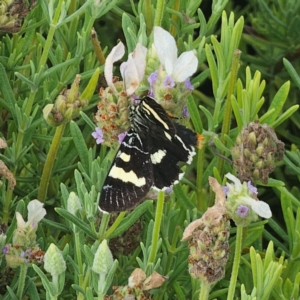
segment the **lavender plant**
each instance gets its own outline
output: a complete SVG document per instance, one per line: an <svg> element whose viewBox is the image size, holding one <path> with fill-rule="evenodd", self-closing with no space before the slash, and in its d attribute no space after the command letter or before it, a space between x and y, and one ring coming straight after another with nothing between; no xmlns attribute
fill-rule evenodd
<svg viewBox="0 0 300 300"><path fill-rule="evenodd" d="M289 44L297 54L297 30L299 6L294 0L283 1L252 1L240 12L231 1L213 0L209 9L201 0L175 1L123 1L67 0L13 1L2 0L0 4L0 98L0 169L1 181L0 216L0 299L255 299L299 299L300 264L299 213L299 138L295 133L299 128L296 94L299 88L298 59L289 52ZM194 130L199 136L199 146L192 164L181 168L186 176L169 190L153 193L132 211L109 215L98 210L99 193L118 148L130 126L128 106L136 103L145 95L152 95L174 120ZM246 48L250 43L255 56Z"/></svg>

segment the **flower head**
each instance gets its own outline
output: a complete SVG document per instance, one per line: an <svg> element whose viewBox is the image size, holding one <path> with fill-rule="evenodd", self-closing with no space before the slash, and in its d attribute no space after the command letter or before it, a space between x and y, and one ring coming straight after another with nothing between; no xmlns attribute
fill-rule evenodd
<svg viewBox="0 0 300 300"><path fill-rule="evenodd" d="M96 143L98 144L102 144L100 143L104 142L103 134L102 130L98 127L96 127L94 133L93 131L92 136L96 139Z"/></svg>
<svg viewBox="0 0 300 300"><path fill-rule="evenodd" d="M226 207L231 218L239 225L247 226L251 222L256 220L259 216L265 218L271 218L272 213L268 204L264 202L257 199L257 189L248 182L241 183L240 179L229 173L225 176L233 182L231 183L227 183L228 190Z"/></svg>

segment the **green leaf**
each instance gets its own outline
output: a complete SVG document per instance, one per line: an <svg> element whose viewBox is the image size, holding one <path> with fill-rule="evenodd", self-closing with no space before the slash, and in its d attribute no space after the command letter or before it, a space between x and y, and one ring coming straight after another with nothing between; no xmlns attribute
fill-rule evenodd
<svg viewBox="0 0 300 300"><path fill-rule="evenodd" d="M117 229L108 236L104 238L111 239L120 235L135 223L146 210L152 205L152 201L146 201L141 204L135 209L126 217L123 219Z"/></svg>
<svg viewBox="0 0 300 300"><path fill-rule="evenodd" d="M35 272L38 274L42 281L44 287L47 292L51 295L53 295L53 288L51 283L48 279L47 277L41 270L38 266L33 264L32 266Z"/></svg>
<svg viewBox="0 0 300 300"><path fill-rule="evenodd" d="M94 239L97 239L97 235L88 227L86 223L79 219L77 217L70 213L66 210L62 208L55 208L55 211L61 216L65 218L81 229L89 236Z"/></svg>
<svg viewBox="0 0 300 300"><path fill-rule="evenodd" d="M294 82L298 88L299 90L300 88L300 78L297 72L293 66L287 59L283 58L283 63L289 74Z"/></svg>
<svg viewBox="0 0 300 300"><path fill-rule="evenodd" d="M275 121L271 124L271 127L275 128L276 127L289 118L292 114L298 110L299 106L300 105L294 105L291 107L286 111Z"/></svg>
<svg viewBox="0 0 300 300"><path fill-rule="evenodd" d="M72 136L74 140L74 143L79 155L82 165L84 169L87 173L89 172L89 168L88 151L88 147L87 149L86 143L83 137L82 133L77 124L73 121L71 121L70 124L70 129Z"/></svg>
<svg viewBox="0 0 300 300"><path fill-rule="evenodd" d="M122 18L122 26L123 32L125 36L128 53L132 53L135 48L137 43L137 38L135 35L135 26L128 15L129 14L123 13ZM134 31L131 30L134 29Z"/></svg>
<svg viewBox="0 0 300 300"><path fill-rule="evenodd" d="M203 127L202 123L197 106L195 102L195 101L192 96L189 96L188 99L187 105L189 113L190 113L191 119L194 126L196 132L198 133L202 133L203 131Z"/></svg>
<svg viewBox="0 0 300 300"><path fill-rule="evenodd" d="M283 84L277 92L273 99L271 104L267 112L266 111L266 115L269 111L274 110L274 112L266 117L262 116L260 119L264 118L264 123L265 123L271 126L271 125L279 115L286 100L289 92L290 87L290 83L288 80L287 82Z"/></svg>

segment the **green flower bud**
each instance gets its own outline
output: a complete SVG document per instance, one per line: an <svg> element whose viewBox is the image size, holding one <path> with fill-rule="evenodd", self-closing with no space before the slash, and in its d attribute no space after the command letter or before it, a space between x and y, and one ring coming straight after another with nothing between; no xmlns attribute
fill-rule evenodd
<svg viewBox="0 0 300 300"><path fill-rule="evenodd" d="M1 1L0 4L0 15L2 15L6 13L7 11L7 4L3 1Z"/></svg>
<svg viewBox="0 0 300 300"><path fill-rule="evenodd" d="M57 276L61 274L66 271L66 264L61 252L57 247L55 244L51 243L51 244L45 254L44 259L44 268L47 272L51 274L52 277Z"/></svg>
<svg viewBox="0 0 300 300"><path fill-rule="evenodd" d="M95 254L95 255L92 268L93 271L98 274L102 274L106 275L109 271L111 268L113 264L113 257L111 252L107 244L107 240L104 239L100 245L99 246Z"/></svg>
<svg viewBox="0 0 300 300"><path fill-rule="evenodd" d="M251 141L253 145L256 145L257 140L256 142L256 136L255 132L251 132L251 134L250 132L248 137L250 141Z"/></svg>

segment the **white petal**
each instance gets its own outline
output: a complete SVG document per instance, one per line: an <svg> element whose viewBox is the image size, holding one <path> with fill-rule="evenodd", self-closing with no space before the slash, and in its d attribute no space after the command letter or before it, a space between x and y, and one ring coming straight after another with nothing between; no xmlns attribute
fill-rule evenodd
<svg viewBox="0 0 300 300"><path fill-rule="evenodd" d="M119 60L123 57L125 52L125 48L122 42L119 42L111 51L107 57L105 63L104 72L106 81L107 81L108 86L112 88L115 92L115 88L112 81L113 75L113 63Z"/></svg>
<svg viewBox="0 0 300 300"><path fill-rule="evenodd" d="M139 78L140 82L143 78L145 73L146 66L146 62L147 48L142 45L139 43L138 43L134 51L132 56L138 73Z"/></svg>
<svg viewBox="0 0 300 300"><path fill-rule="evenodd" d="M154 45L159 59L161 63L164 67L168 75L171 75L173 71L173 68L177 58L177 48L175 40L171 34L168 31L164 30L160 27L155 26L154 29Z"/></svg>
<svg viewBox="0 0 300 300"><path fill-rule="evenodd" d="M19 229L27 227L26 226L25 222L22 216L19 212L16 212L17 226Z"/></svg>
<svg viewBox="0 0 300 300"><path fill-rule="evenodd" d="M253 210L255 212L260 216L267 219L272 217L272 213L269 206L266 202L260 201L256 201L254 200L251 205L251 207Z"/></svg>
<svg viewBox="0 0 300 300"><path fill-rule="evenodd" d="M242 201L247 204L250 205L253 211L260 216L267 219L272 217L272 213L268 204L265 202L258 200L253 199L249 197L241 197L243 198Z"/></svg>
<svg viewBox="0 0 300 300"><path fill-rule="evenodd" d="M128 96L132 95L139 86L140 80L139 82L139 77L134 61L132 57L132 52L130 55L129 53L128 61L121 64L120 69L125 85L127 96Z"/></svg>
<svg viewBox="0 0 300 300"><path fill-rule="evenodd" d="M175 80L177 82L182 82L194 74L197 69L198 65L198 60L193 51L189 51L187 52L183 52L175 62L173 71L172 76Z"/></svg>
<svg viewBox="0 0 300 300"><path fill-rule="evenodd" d="M39 221L43 219L43 218L46 214L46 210L43 207L43 203L37 200L33 200L31 201L30 201L27 207L28 209L28 220L27 224L31 224L34 222L38 223Z"/></svg>
<svg viewBox="0 0 300 300"><path fill-rule="evenodd" d="M232 181L233 181L234 185L236 190L241 191L242 189L242 185L239 179L232 174L230 173L228 173L224 176L226 177Z"/></svg>
<svg viewBox="0 0 300 300"><path fill-rule="evenodd" d="M128 61L121 64L120 69L126 88L126 92L128 96L133 94L139 86L140 83L143 78L145 73L147 48L138 43L136 48L135 48L134 52L130 53L128 57Z"/></svg>

